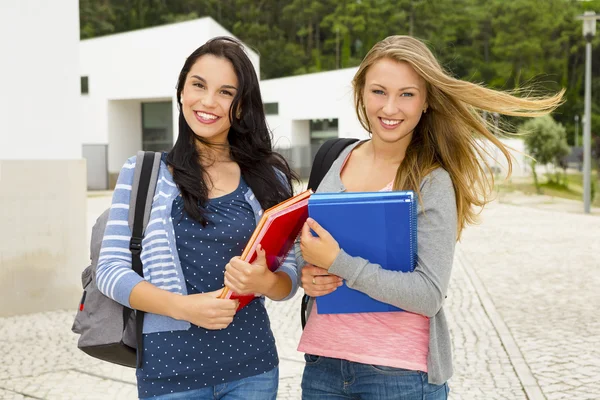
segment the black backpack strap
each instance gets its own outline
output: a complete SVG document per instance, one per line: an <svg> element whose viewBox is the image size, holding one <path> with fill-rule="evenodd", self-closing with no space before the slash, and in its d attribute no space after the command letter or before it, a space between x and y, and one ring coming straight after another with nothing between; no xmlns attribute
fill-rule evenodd
<svg viewBox="0 0 600 400"><path fill-rule="evenodd" d="M136 168L130 201L129 220L132 233L129 248L132 254L132 269L139 275L143 277L143 267L141 259L142 241L149 220L151 208L158 177L158 172L160 165L161 157L160 153L147 151L149 152L138 152L136 160ZM136 310L136 333L137 355L137 368L141 367L142 360L143 338L143 328L144 312ZM125 327L133 309L129 308L124 308L123 317Z"/></svg>
<svg viewBox="0 0 600 400"><path fill-rule="evenodd" d="M319 185L331 167L334 162L345 148L359 140L355 138L334 138L336 139L331 139L322 144L315 156L311 170L308 184L308 188L316 191ZM301 316L302 328L304 329L307 317L306 314L309 298L310 297L305 294L302 299L301 306Z"/></svg>
<svg viewBox="0 0 600 400"><path fill-rule="evenodd" d="M308 295L304 294L301 301L301 323L302 329L304 329L306 324L307 317L306 314L307 310L308 302L310 298Z"/></svg>
<svg viewBox="0 0 600 400"><path fill-rule="evenodd" d="M139 179L134 182L132 189L132 196L135 196L135 203L130 204L130 216L132 236L129 247L132 253L132 269L141 276L143 277L143 271L140 257L142 248L142 241L147 223L148 223L158 175L158 169L160 165L160 153L152 152L148 151L138 155L136 162L136 171L138 168L138 163L141 163Z"/></svg>
<svg viewBox="0 0 600 400"><path fill-rule="evenodd" d="M330 168L333 163L344 149L351 144L359 140L355 138L334 138L336 139L331 139L322 144L317 152L313 161L308 184L308 188L316 191L320 183Z"/></svg>

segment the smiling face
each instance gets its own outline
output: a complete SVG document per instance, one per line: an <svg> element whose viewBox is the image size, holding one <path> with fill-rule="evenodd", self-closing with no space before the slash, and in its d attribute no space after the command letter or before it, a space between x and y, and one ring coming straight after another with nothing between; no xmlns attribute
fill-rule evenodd
<svg viewBox="0 0 600 400"><path fill-rule="evenodd" d="M413 132L421 118L423 111L427 106L426 97L427 91L425 82L408 63L395 61L388 58L384 58L377 61L368 68L365 77L365 85L363 91L363 101L372 134L385 142L393 143L405 138L409 143Z"/></svg>
<svg viewBox="0 0 600 400"><path fill-rule="evenodd" d="M182 111L186 122L195 134L211 143L226 143L229 130L231 126L230 113L231 105L238 89L238 80L231 62L226 59L207 54L197 59L187 76L181 95Z"/></svg>

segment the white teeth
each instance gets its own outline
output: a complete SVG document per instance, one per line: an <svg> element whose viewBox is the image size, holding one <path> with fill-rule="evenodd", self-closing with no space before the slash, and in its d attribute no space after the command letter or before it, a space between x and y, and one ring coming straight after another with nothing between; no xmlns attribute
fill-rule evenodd
<svg viewBox="0 0 600 400"><path fill-rule="evenodd" d="M382 122L386 125L393 126L397 125L402 121L398 120L390 120L381 118Z"/></svg>
<svg viewBox="0 0 600 400"><path fill-rule="evenodd" d="M208 119L213 120L219 118L216 116L212 115L201 112L196 112L197 115L204 119Z"/></svg>

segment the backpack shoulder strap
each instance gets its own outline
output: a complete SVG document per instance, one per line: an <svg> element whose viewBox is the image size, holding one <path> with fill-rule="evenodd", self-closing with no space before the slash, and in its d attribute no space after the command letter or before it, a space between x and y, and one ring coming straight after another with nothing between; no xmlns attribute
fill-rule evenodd
<svg viewBox="0 0 600 400"><path fill-rule="evenodd" d="M331 139L322 144L315 156L312 166L308 184L308 188L315 191L324 177L331 167L333 163L344 149L351 144L359 140L355 138L334 138L336 139Z"/></svg>
<svg viewBox="0 0 600 400"><path fill-rule="evenodd" d="M161 152L139 151L136 157L136 164L132 186L128 221L132 233L132 237L143 237L146 226L149 220L152 203L157 183L161 159ZM136 216L140 219L136 221ZM138 222L136 227L134 223Z"/></svg>
<svg viewBox="0 0 600 400"><path fill-rule="evenodd" d="M161 153L146 151L148 152L141 151L137 153L135 171L131 194L129 214L129 223L132 233L129 248L132 254L132 269L141 276L143 277L143 267L141 259L142 241L149 219L154 195L156 188L161 158ZM136 319L137 365L140 368L142 363L143 327L144 313L138 310L136 310ZM124 308L123 317L125 327L132 310L128 308Z"/></svg>

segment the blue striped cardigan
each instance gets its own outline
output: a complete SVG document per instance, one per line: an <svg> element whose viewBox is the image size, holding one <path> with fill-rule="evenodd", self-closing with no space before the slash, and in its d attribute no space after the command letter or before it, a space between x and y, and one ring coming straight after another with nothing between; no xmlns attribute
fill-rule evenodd
<svg viewBox="0 0 600 400"><path fill-rule="evenodd" d="M158 288L183 295L187 295L186 285L177 251L171 212L173 201L180 193L165 163L161 161L156 189L152 205L150 217L142 243L143 249L141 255L143 266L144 278L132 271L131 254L129 247L131 232L128 222L129 204L135 168L136 157L131 157L122 168L115 188L97 267L97 284L101 293L130 308L129 299L132 288L144 279ZM147 313L144 320L144 333L162 332L176 330L187 330L190 326L189 322L170 318L162 315ZM292 290L285 300L294 296L298 287L298 278L295 258L291 252L278 270L288 274L292 282ZM245 195L246 200L253 209L257 224L263 212L261 206L250 188Z"/></svg>

